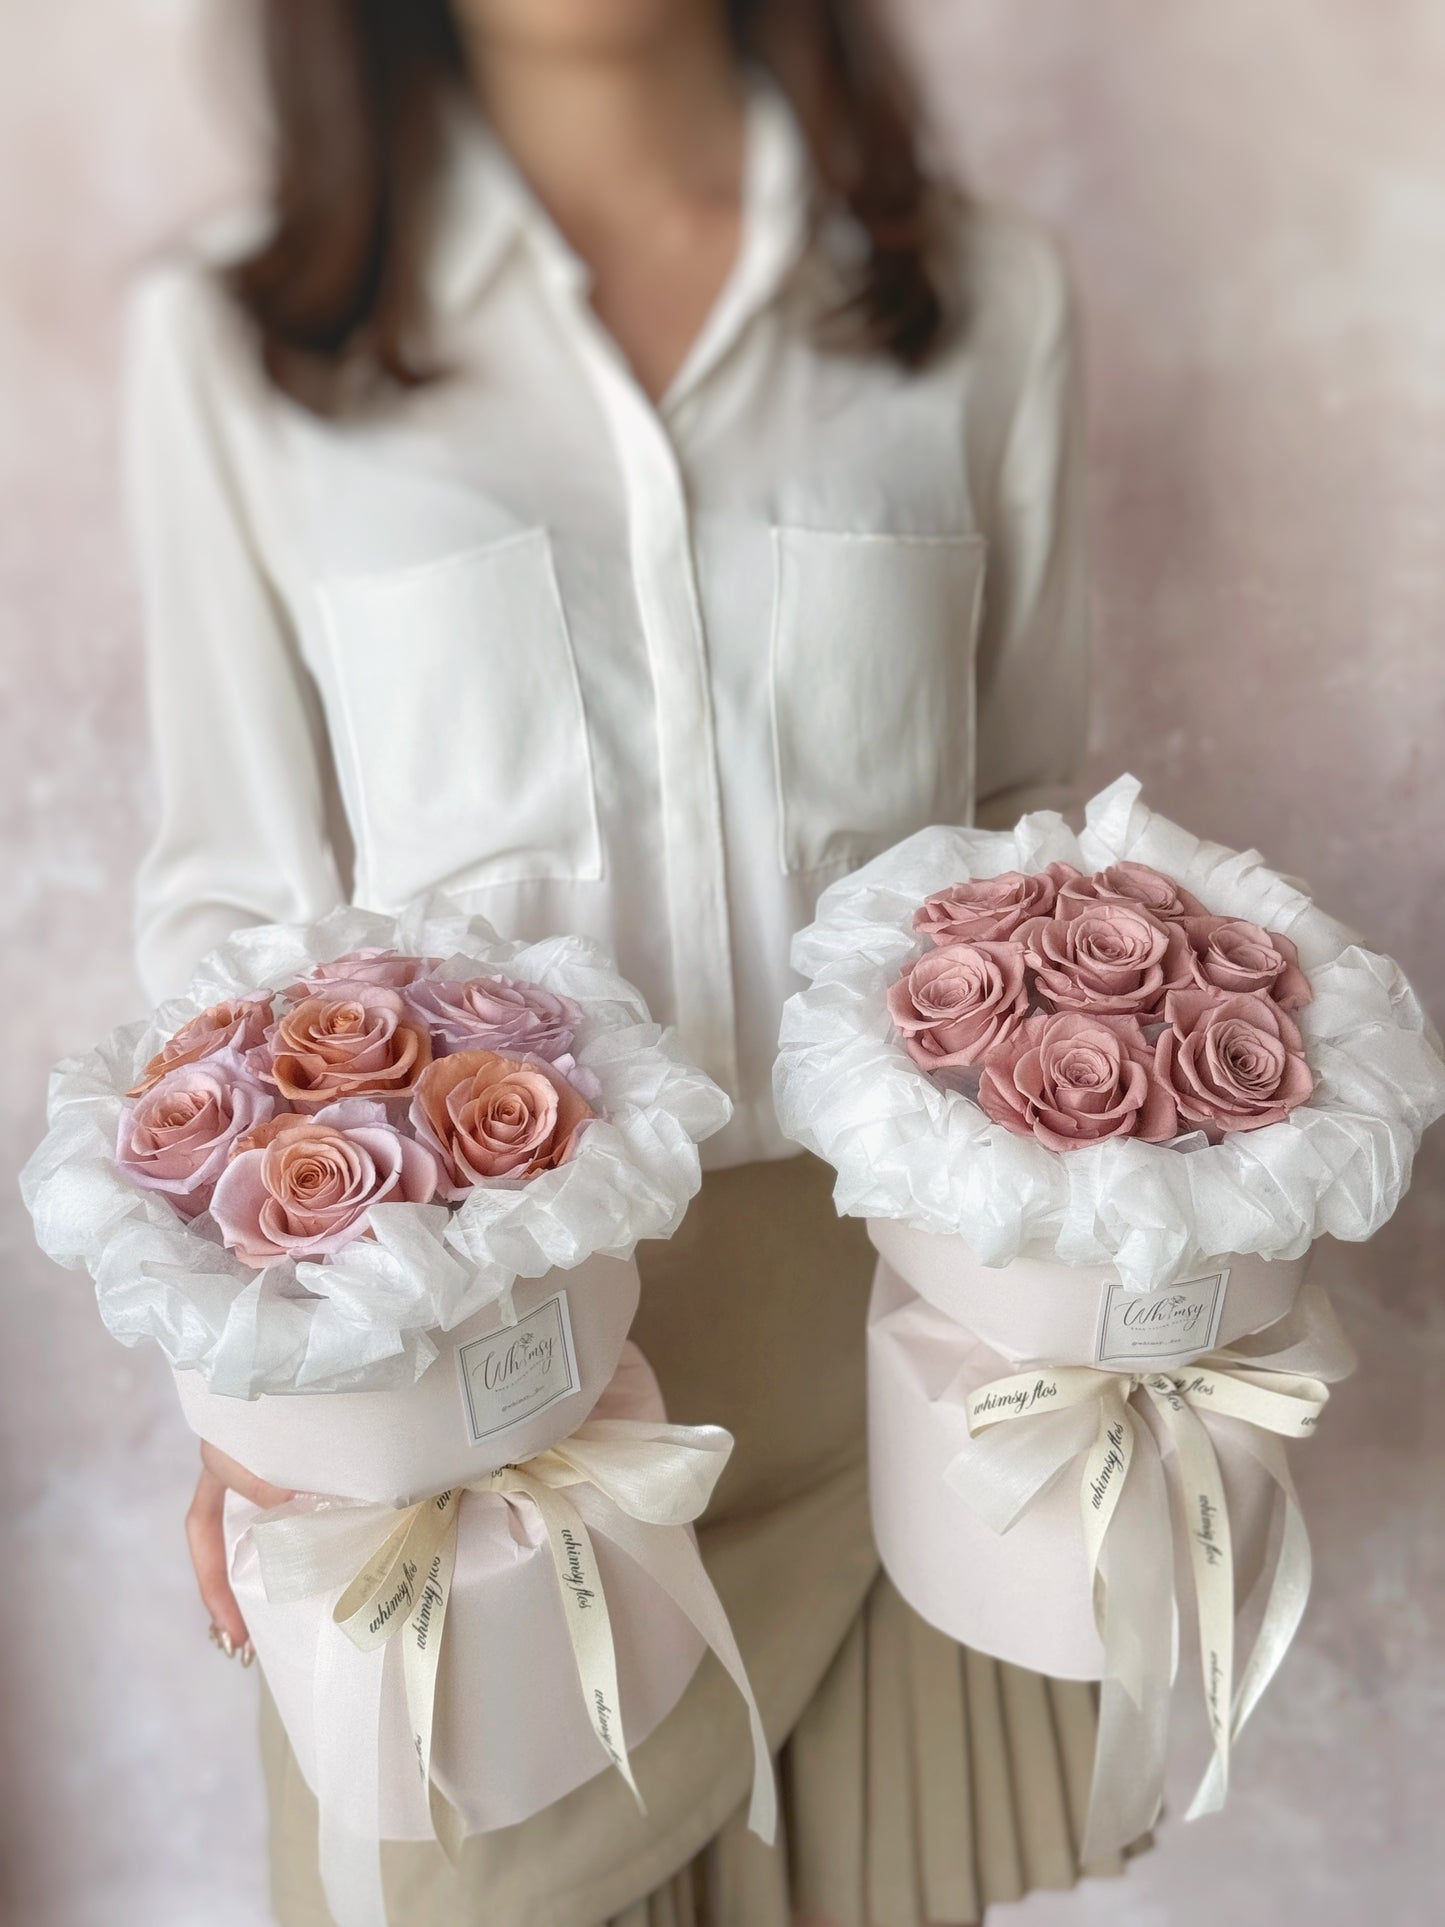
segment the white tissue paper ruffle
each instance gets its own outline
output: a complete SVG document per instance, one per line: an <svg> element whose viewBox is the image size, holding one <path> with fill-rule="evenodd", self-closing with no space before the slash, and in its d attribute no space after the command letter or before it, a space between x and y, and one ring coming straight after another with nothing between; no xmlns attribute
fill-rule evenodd
<svg viewBox="0 0 1445 1927"><path fill-rule="evenodd" d="M90 1271L107 1328L126 1344L153 1337L176 1369L199 1371L212 1390L241 1397L292 1391L379 1390L415 1381L437 1355L427 1331L449 1330L507 1295L515 1279L575 1266L595 1254L629 1258L641 1238L671 1236L701 1181L697 1143L726 1124L732 1102L712 1080L679 1057L672 1035L650 1020L645 1001L598 944L572 935L529 943L505 940L487 923L432 897L394 919L347 906L308 926L271 924L242 931L200 963L187 993L51 1073L48 1134L21 1176L41 1248L62 1266ZM600 1085L599 1116L581 1132L572 1159L527 1181L478 1187L455 1212L440 1205L385 1204L370 1213L374 1238L354 1241L328 1263L283 1262L256 1273L222 1245L209 1213L187 1225L162 1200L131 1183L113 1160L124 1095L159 1048L188 1019L218 1001L262 989L281 989L311 967L367 945L444 958L441 975L455 979L498 972L573 999L585 1012L571 1055Z"/></svg>
<svg viewBox="0 0 1445 1927"><path fill-rule="evenodd" d="M1366 948L1252 851L1238 853L1200 840L1142 805L1138 780L1125 775L1092 799L1079 837L1052 810L1024 816L1011 833L931 826L894 846L821 893L816 920L793 939L792 964L811 983L785 1005L774 1077L775 1104L783 1131L836 1168L836 1207L845 1215L900 1219L920 1230L961 1237L983 1264L998 1268L1023 1255L1078 1265L1114 1264L1125 1286L1149 1290L1176 1282L1204 1259L1228 1252L1295 1259L1321 1234L1355 1242L1369 1237L1392 1215L1406 1187L1424 1128L1445 1111L1445 1063L1438 1038L1398 965ZM970 1096L934 1082L908 1058L884 1005L888 986L928 945L912 928L913 911L931 893L963 878L1036 871L1059 859L1091 872L1123 859L1147 863L1177 879L1215 914L1242 917L1292 938L1314 989L1314 1002L1296 1014L1316 1081L1311 1100L1280 1123L1209 1145L1198 1135L1175 1147L1119 1139L1061 1155L991 1122Z"/></svg>

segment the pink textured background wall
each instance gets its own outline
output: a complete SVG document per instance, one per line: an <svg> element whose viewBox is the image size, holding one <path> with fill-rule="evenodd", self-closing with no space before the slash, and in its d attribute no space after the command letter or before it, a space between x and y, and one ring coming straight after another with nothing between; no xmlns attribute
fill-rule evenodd
<svg viewBox="0 0 1445 1927"><path fill-rule="evenodd" d="M1133 767L1157 804L1226 842L1255 842L1405 961L1438 1016L1445 1007L1445 551L1439 511L1445 488L1445 14L1429 0L1215 0L1207 7L1106 0L911 0L899 10L927 59L944 139L980 184L1051 215L1069 235L1089 318L1099 636L1094 773ZM114 307L127 263L218 196L244 166L244 129L224 110L241 86L210 34L213 0L0 0L0 667L9 737L0 774L4 867L5 1163L13 1168L38 1134L44 1068L137 1009L127 956L128 874L143 834L144 754L134 683L138 642L114 491ZM257 1927L266 1919L249 1678L212 1656L179 1532L194 1457L154 1358L122 1352L99 1329L84 1284L41 1263L10 1184L2 1196L1 1494L12 1560L0 1673L0 1918L36 1927ZM1398 1221L1371 1249L1325 1253L1363 1362L1301 1466L1318 1549L1318 1594L1305 1632L1241 1750L1231 1812L1190 1830L1175 1821L1124 1883L1027 1902L1011 1919L1140 1927L1373 1918L1413 1927L1445 1910L1437 1828L1445 1775L1445 1542L1437 1506L1445 1455L1440 1278L1445 1160L1437 1142Z"/></svg>

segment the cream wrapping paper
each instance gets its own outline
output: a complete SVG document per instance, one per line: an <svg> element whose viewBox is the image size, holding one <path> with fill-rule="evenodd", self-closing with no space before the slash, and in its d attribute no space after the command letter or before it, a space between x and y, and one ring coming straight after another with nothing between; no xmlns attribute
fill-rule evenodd
<svg viewBox="0 0 1445 1927"><path fill-rule="evenodd" d="M890 1225L879 1241L896 1256L917 1256L936 1300L947 1245L953 1245L957 1301L977 1300L996 1348L922 1296L882 1257L869 1318L870 1465L875 1532L885 1567L903 1595L929 1621L974 1648L1051 1675L1104 1680L1099 1743L1086 1847L1091 1854L1125 1846L1154 1824L1161 1795L1169 1700L1182 1622L1196 1626L1216 1752L1193 1812L1213 1810L1225 1796L1230 1746L1282 1659L1303 1610L1309 1582L1309 1549L1279 1437L1308 1437L1333 1383L1353 1361L1321 1290L1299 1280L1303 1267L1232 1265L1219 1322L1228 1344L1109 1371L1093 1365L1104 1281L1073 1280L1083 1311L1072 1314L1076 1349L1047 1362L1050 1309L1068 1268L1033 1265L1028 1280L988 1273L959 1243L915 1234L901 1241ZM1233 1691L1235 1615L1258 1604L1262 1628ZM1275 1559L1269 1553L1277 1514L1282 1520Z"/></svg>
<svg viewBox="0 0 1445 1927"><path fill-rule="evenodd" d="M573 1268L594 1255L629 1260L641 1238L672 1236L701 1180L697 1143L726 1124L732 1102L705 1074L680 1059L673 1034L650 1021L645 1001L597 944L573 935L526 943L503 939L484 918L464 916L443 898L431 898L392 918L346 906L308 926L274 925L244 930L202 962L186 994L165 1003L146 1021L121 1027L94 1051L59 1064L51 1075L47 1135L22 1172L21 1186L42 1248L56 1263L90 1272L106 1326L125 1344L154 1339L178 1371L195 1372L218 1393L243 1399L271 1393L379 1390L415 1382L436 1357L435 1337L506 1301L517 1281ZM568 1162L525 1181L478 1185L455 1212L439 1204L381 1204L368 1214L372 1236L356 1239L326 1263L280 1261L257 1273L223 1245L209 1212L186 1224L162 1198L135 1185L115 1164L116 1133L128 1092L154 1051L184 1023L216 1001L286 986L314 966L368 946L441 958L440 975L457 980L497 972L572 999L584 1010L572 1055L598 1085L600 1116L586 1125Z"/></svg>
<svg viewBox="0 0 1445 1927"><path fill-rule="evenodd" d="M302 1499L268 1514L233 1499L226 1517L233 1585L300 1765L321 1806L321 1869L338 1927L383 1927L378 1841L439 1836L451 1850L464 1834L515 1824L612 1763L632 1782L629 1752L678 1701L708 1644L732 1674L751 1710L757 1759L751 1824L770 1839L776 1816L770 1764L744 1668L690 1532L732 1447L724 1431L667 1426L651 1371L632 1345L591 1421L537 1455L403 1510Z"/></svg>

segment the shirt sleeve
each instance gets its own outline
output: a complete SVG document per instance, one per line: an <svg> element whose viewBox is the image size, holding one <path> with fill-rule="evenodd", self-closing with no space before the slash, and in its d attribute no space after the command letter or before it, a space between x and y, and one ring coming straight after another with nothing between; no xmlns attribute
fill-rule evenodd
<svg viewBox="0 0 1445 1927"><path fill-rule="evenodd" d="M985 827L1009 827L1025 810L1068 805L1086 752L1090 624L1084 526L1084 427L1076 311L1066 270L1054 246L1040 239L1033 254L1035 325L1003 447L987 533L990 556L976 669L976 820Z"/></svg>
<svg viewBox="0 0 1445 1927"><path fill-rule="evenodd" d="M280 600L265 572L226 439L227 386L239 378L225 358L246 353L241 341L218 333L219 290L199 286L200 270L154 270L132 293L126 337L123 388L126 498L145 621L147 690L157 809L153 837L135 880L136 965L147 995L157 1000L183 988L198 960L241 927L265 922L310 920L343 900L338 869L326 831L329 753L313 687L296 650Z"/></svg>

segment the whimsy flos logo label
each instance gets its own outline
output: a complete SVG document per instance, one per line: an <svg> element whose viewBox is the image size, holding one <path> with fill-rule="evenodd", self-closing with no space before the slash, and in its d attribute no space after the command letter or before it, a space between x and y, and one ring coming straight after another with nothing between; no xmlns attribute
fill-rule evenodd
<svg viewBox="0 0 1445 1927"><path fill-rule="evenodd" d="M534 1416L580 1389L566 1292L559 1292L509 1327L505 1327L458 1349L457 1357L464 1413L469 1435L474 1444Z"/></svg>
<svg viewBox="0 0 1445 1927"><path fill-rule="evenodd" d="M1129 1292L1117 1281L1108 1286L1102 1303L1094 1362L1108 1368L1126 1367L1137 1362L1161 1362L1210 1351L1216 1343L1229 1273L1227 1269L1154 1292Z"/></svg>

